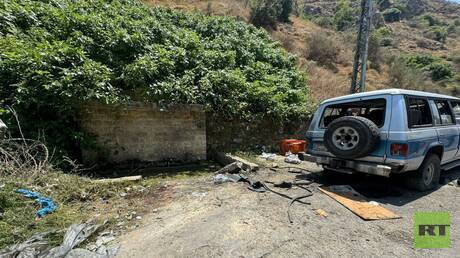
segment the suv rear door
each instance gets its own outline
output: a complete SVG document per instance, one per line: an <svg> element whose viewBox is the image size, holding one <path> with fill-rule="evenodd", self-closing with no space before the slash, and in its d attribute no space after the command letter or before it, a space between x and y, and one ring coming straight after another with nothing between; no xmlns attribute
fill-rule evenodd
<svg viewBox="0 0 460 258"><path fill-rule="evenodd" d="M459 136L460 136L458 127L456 124L455 118L452 112L450 105L448 101L444 99L435 99L429 101L432 108L436 131L438 135L439 142L443 145L444 151L441 163L449 162L454 159L458 151L459 143Z"/></svg>
<svg viewBox="0 0 460 258"><path fill-rule="evenodd" d="M324 134L328 123L337 118L346 115L344 114L340 114L336 109L343 106L347 107L350 106L347 111L356 115L365 117L376 123L379 128L380 134L380 142L374 151L367 156L357 160L360 160L374 162L384 162L390 121L391 117L392 95L380 95L378 96L364 97L331 102L323 105L317 110L311 123L307 137L310 141L308 152L312 154L329 156L333 156L326 148L324 145ZM384 106L382 110L374 108L368 106L366 102L381 103L383 100ZM361 108L359 103L363 103L366 108Z"/></svg>

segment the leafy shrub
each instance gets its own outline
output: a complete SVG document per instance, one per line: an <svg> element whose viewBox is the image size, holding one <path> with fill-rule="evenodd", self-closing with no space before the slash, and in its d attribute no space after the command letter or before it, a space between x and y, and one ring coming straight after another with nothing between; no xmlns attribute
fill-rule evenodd
<svg viewBox="0 0 460 258"><path fill-rule="evenodd" d="M454 74L452 67L450 64L443 62L437 62L430 64L427 68L431 73L432 75L432 79L436 81L446 79L452 78Z"/></svg>
<svg viewBox="0 0 460 258"><path fill-rule="evenodd" d="M330 66L337 62L341 49L339 44L337 40L333 36L329 36L322 32L313 33L307 40L307 43L305 57L308 59L316 61L319 64L325 66Z"/></svg>
<svg viewBox="0 0 460 258"><path fill-rule="evenodd" d="M281 0L281 9L280 13L278 17L278 21L283 22L290 22L289 17L293 10L293 2L296 0Z"/></svg>
<svg viewBox="0 0 460 258"><path fill-rule="evenodd" d="M391 8L392 4L393 3L389 0L378 0L377 3L380 10L385 10Z"/></svg>
<svg viewBox="0 0 460 258"><path fill-rule="evenodd" d="M427 26L437 26L444 25L439 18L431 14L426 14L422 16L421 19L427 23Z"/></svg>
<svg viewBox="0 0 460 258"><path fill-rule="evenodd" d="M334 22L333 18L326 16L319 16L312 19L312 21L318 25L325 28L330 28L330 29L334 27Z"/></svg>
<svg viewBox="0 0 460 258"><path fill-rule="evenodd" d="M386 10L382 12L382 14L386 22L393 22L400 21L401 17L401 10L397 8L389 8L391 9L386 9Z"/></svg>
<svg viewBox="0 0 460 258"><path fill-rule="evenodd" d="M434 27L430 27L426 32L425 30L424 36L430 39L432 39L440 42L445 43L446 40L448 35L448 32L446 27L436 26L432 26Z"/></svg>
<svg viewBox="0 0 460 258"><path fill-rule="evenodd" d="M339 0L337 4L337 5L334 17L334 22L337 30L342 31L346 30L347 29L354 24L356 20L355 17L353 10L350 5L350 2L347 0Z"/></svg>
<svg viewBox="0 0 460 258"><path fill-rule="evenodd" d="M423 75L422 71L411 66L407 64L406 60L403 58L397 57L392 59L390 62L388 74L389 76L389 86L392 87L404 89L420 90L427 79Z"/></svg>
<svg viewBox="0 0 460 258"><path fill-rule="evenodd" d="M391 46L393 42L393 37L392 33L393 33L389 27L382 27L378 29L377 29L375 33L378 38L379 38L379 42L381 46Z"/></svg>
<svg viewBox="0 0 460 258"><path fill-rule="evenodd" d="M106 0L61 0L57 1L21 0L5 0L0 3L0 82L0 106L12 105L19 114L26 137L45 136L49 144L68 151L75 150L88 139L78 126L78 109L87 100L97 100L109 103L120 103L131 100L163 103L193 103L205 105L207 110L229 118L254 119L265 117L281 121L306 115L307 91L304 74L297 70L295 59L270 38L265 31L227 17L211 17L200 14L185 13L164 8L150 8L135 0L112 0L109 5ZM3 113L2 119L12 125L11 114Z"/></svg>
<svg viewBox="0 0 460 258"><path fill-rule="evenodd" d="M369 39L368 58L369 62L370 60L370 67L378 71L380 71L382 60L382 55L380 47L381 45L381 36L379 33L375 32L370 35Z"/></svg>
<svg viewBox="0 0 460 258"><path fill-rule="evenodd" d="M448 63L439 58L435 57L431 55L409 55L405 57L407 65L415 69L422 71L426 71L430 73L433 80L437 81L452 78L454 73L452 66Z"/></svg>
<svg viewBox="0 0 460 258"><path fill-rule="evenodd" d="M293 9L293 0L256 0L251 7L250 18L250 22L256 26L274 29L276 28L278 22L289 22L289 17Z"/></svg>

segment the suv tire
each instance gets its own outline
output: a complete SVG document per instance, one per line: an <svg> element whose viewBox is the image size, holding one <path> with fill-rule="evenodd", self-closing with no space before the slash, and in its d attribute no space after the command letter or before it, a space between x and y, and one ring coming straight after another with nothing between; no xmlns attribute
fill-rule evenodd
<svg viewBox="0 0 460 258"><path fill-rule="evenodd" d="M324 135L324 143L326 147L331 153L340 158L349 159L359 158L366 156L375 149L380 139L380 133L377 125L370 120L366 118L358 116L346 116L333 120L328 126Z"/></svg>
<svg viewBox="0 0 460 258"><path fill-rule="evenodd" d="M434 154L429 154L424 160L420 167L417 171L411 172L407 175L406 182L407 187L416 190L421 191L425 191L430 190L434 188L439 184L440 174L441 169L440 168L440 159L438 155Z"/></svg>

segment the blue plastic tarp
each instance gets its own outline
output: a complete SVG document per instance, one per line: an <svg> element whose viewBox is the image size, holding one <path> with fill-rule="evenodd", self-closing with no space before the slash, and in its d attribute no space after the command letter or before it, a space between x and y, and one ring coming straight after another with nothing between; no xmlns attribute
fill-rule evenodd
<svg viewBox="0 0 460 258"><path fill-rule="evenodd" d="M15 191L22 194L26 197L33 199L39 204L41 208L36 213L37 217L41 218L48 214L52 213L53 212L57 209L57 205L54 203L52 199L44 197L38 193L25 189L19 189Z"/></svg>

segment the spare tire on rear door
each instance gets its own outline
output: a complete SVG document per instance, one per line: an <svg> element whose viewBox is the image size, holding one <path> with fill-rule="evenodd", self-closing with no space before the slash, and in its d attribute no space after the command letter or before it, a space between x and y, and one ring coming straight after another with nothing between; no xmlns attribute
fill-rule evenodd
<svg viewBox="0 0 460 258"><path fill-rule="evenodd" d="M324 135L324 143L326 147L331 153L340 158L349 159L358 158L366 156L376 148L380 138L380 134L377 125L370 120L366 118L358 116L346 116L334 120L328 125Z"/></svg>

